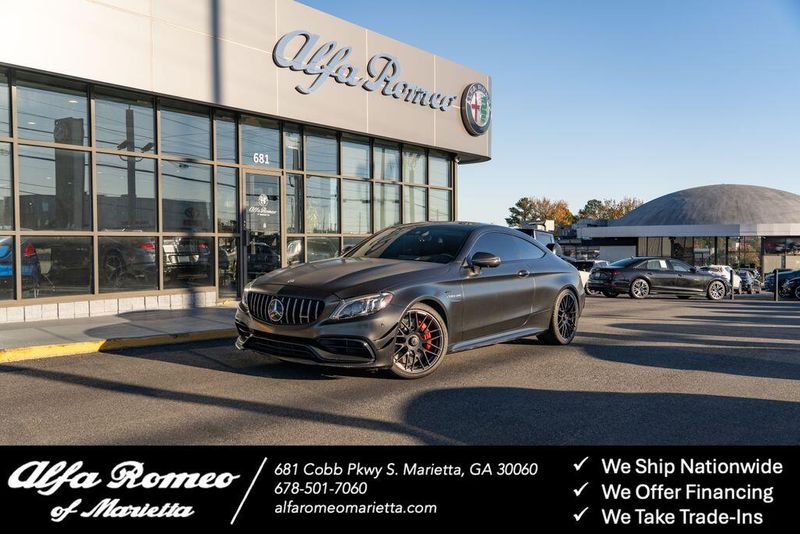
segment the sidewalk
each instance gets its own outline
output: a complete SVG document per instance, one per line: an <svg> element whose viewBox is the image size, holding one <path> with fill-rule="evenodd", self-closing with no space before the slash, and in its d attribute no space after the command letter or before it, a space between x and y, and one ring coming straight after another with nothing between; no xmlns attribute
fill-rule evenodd
<svg viewBox="0 0 800 534"><path fill-rule="evenodd" d="M46 357L91 353L100 351L233 337L237 334L233 322L235 306L214 307L180 310L138 311L115 316L5 324L0 325L0 363Z"/></svg>

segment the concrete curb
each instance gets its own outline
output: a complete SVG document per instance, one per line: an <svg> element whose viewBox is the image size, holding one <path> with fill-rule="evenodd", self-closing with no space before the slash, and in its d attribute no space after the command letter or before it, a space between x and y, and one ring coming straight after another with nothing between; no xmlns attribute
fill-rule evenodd
<svg viewBox="0 0 800 534"><path fill-rule="evenodd" d="M95 352L162 345L229 338L235 337L237 333L235 328L186 333L170 334L161 334L150 336L127 338L101 339L90 341L34 346L0 349L0 363L6 363L34 359L94 353Z"/></svg>

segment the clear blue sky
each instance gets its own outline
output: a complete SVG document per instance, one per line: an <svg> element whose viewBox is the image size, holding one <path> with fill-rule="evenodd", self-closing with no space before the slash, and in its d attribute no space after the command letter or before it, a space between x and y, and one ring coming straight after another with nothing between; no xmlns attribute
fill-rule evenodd
<svg viewBox="0 0 800 534"><path fill-rule="evenodd" d="M545 196L565 199L575 212L591 198L617 198L628 195L648 200L681 188L718 183L741 183L767 186L800 193L800 0L559 0L537 1L405 0L398 2L359 0L302 0L308 5L490 74L493 80L493 161L460 167L459 193L460 219L502 223L509 207L521 196Z"/></svg>

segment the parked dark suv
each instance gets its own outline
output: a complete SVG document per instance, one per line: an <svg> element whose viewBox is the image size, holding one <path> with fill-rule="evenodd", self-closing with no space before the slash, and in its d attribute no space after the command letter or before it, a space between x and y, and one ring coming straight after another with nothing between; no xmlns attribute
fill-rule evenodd
<svg viewBox="0 0 800 534"><path fill-rule="evenodd" d="M247 286L235 319L239 335L235 346L298 362L332 366L387 369L402 378L419 378L434 371L448 352L454 352L533 335L548 344L565 345L573 340L585 297L577 270L530 237L510 228L472 223L418 223L391 227L361 242L341 257L291 266L265 274Z"/></svg>
<svg viewBox="0 0 800 534"><path fill-rule="evenodd" d="M712 300L721 300L729 290L729 283L721 278L699 270L679 260L669 258L649 257L633 257L614 262L608 266L595 269L590 276L588 286L590 290L597 291L608 297L615 297L623 293L637 299L645 298L652 294L672 294L682 298L688 298L692 296L704 296Z"/></svg>

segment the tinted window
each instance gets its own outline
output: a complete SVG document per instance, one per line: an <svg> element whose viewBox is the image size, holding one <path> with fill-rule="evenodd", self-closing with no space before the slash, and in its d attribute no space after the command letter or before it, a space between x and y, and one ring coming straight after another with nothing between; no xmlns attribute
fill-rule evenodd
<svg viewBox="0 0 800 534"><path fill-rule="evenodd" d="M11 158L11 145L7 143L0 143L0 228L9 229L13 226L13 198L11 194L11 187L12 183L11 178L12 163Z"/></svg>
<svg viewBox="0 0 800 534"><path fill-rule="evenodd" d="M384 180L398 181L400 178L400 156L399 145L395 144L383 143L375 141L373 148L373 156L374 178Z"/></svg>
<svg viewBox="0 0 800 534"><path fill-rule="evenodd" d="M233 114L218 112L216 116L215 126L216 130L216 159L220 161L233 162L237 162L237 141L236 122Z"/></svg>
<svg viewBox="0 0 800 534"><path fill-rule="evenodd" d="M210 159L211 153L211 122L208 112L202 108L182 109L168 106L164 106L161 111L161 152L200 159Z"/></svg>
<svg viewBox="0 0 800 534"><path fill-rule="evenodd" d="M403 181L408 183L421 184L426 183L426 157L424 149L409 147L403 149Z"/></svg>
<svg viewBox="0 0 800 534"><path fill-rule="evenodd" d="M374 219L375 231L380 230L400 223L400 208L401 204L400 195L400 186L395 185L375 183L374 186L374 200L375 204Z"/></svg>
<svg viewBox="0 0 800 534"><path fill-rule="evenodd" d="M19 146L20 198L20 208L21 226L26 229L39 230L91 230L91 196L89 176L89 157L87 153L78 151L27 146Z"/></svg>
<svg viewBox="0 0 800 534"><path fill-rule="evenodd" d="M307 177L306 223L307 231L311 233L337 233L339 228L338 218L339 218L338 179L313 176Z"/></svg>
<svg viewBox="0 0 800 534"><path fill-rule="evenodd" d="M691 270L690 266L680 261L674 260L670 260L670 265L672 270L684 272L687 272Z"/></svg>
<svg viewBox="0 0 800 534"><path fill-rule="evenodd" d="M98 90L95 103L95 142L97 146L136 152L153 152L155 147L153 99L146 97L140 97L112 91Z"/></svg>
<svg viewBox="0 0 800 534"><path fill-rule="evenodd" d="M306 132L306 166L308 171L313 171L334 174L338 173L338 147L335 133L316 130L311 130Z"/></svg>
<svg viewBox="0 0 800 534"><path fill-rule="evenodd" d="M434 221L447 221L451 220L451 192L446 190L430 189L429 192L429 220Z"/></svg>
<svg viewBox="0 0 800 534"><path fill-rule="evenodd" d="M304 214L303 185L303 175L287 174L286 180L287 198L286 196L287 228L287 233L303 233Z"/></svg>
<svg viewBox="0 0 800 534"><path fill-rule="evenodd" d="M641 269L650 270L665 270L666 268L665 262L663 262L660 260L648 260L641 263L637 268Z"/></svg>
<svg viewBox="0 0 800 534"><path fill-rule="evenodd" d="M232 237L219 237L218 256L218 277L219 281L218 294L221 297L235 297L238 293L238 272L239 272L237 259L239 255L237 252L239 239Z"/></svg>
<svg viewBox="0 0 800 534"><path fill-rule="evenodd" d="M0 236L0 300L14 299L15 280L14 269L14 241L13 237L7 236ZM27 262L23 261L23 273L26 269L30 271L32 267L30 261Z"/></svg>
<svg viewBox="0 0 800 534"><path fill-rule="evenodd" d="M427 202L426 195L426 189L418 187L404 187L404 222L421 222L425 221L427 216L426 209Z"/></svg>
<svg viewBox="0 0 800 534"><path fill-rule="evenodd" d="M217 167L217 194L216 201L217 223L219 232L238 232L238 170L225 167Z"/></svg>
<svg viewBox="0 0 800 534"><path fill-rule="evenodd" d="M335 257L339 255L339 238L335 237L309 237L307 240L307 256L306 261L311 262Z"/></svg>
<svg viewBox="0 0 800 534"><path fill-rule="evenodd" d="M302 141L299 125L284 125L285 168L291 170L302 170L303 166Z"/></svg>
<svg viewBox="0 0 800 534"><path fill-rule="evenodd" d="M21 238L19 245L19 252L22 257L22 280L23 298L41 298L71 295L88 294L92 292L92 268L93 260L92 237L66 237L30 236Z"/></svg>
<svg viewBox="0 0 800 534"><path fill-rule="evenodd" d="M473 229L466 226L451 226L422 226L393 228L380 233L363 242L349 253L347 257L365 257L443 263L448 263L456 258Z"/></svg>
<svg viewBox="0 0 800 534"><path fill-rule="evenodd" d="M627 259L622 259L612 263L607 266L617 268L627 268L640 261L639 258L625 258Z"/></svg>
<svg viewBox="0 0 800 534"><path fill-rule="evenodd" d="M280 151L280 130L277 121L255 117L243 116L240 121L242 144L242 160L245 165L276 168L281 166Z"/></svg>
<svg viewBox="0 0 800 534"><path fill-rule="evenodd" d="M450 160L447 155L431 151L429 155L429 184L433 185L449 187L451 184L451 171Z"/></svg>
<svg viewBox="0 0 800 534"><path fill-rule="evenodd" d="M542 257L545 254L537 247L511 235L494 232L483 234L472 247L471 254L479 252L484 252L493 254L499 257L503 262L507 262L528 259L533 259Z"/></svg>
<svg viewBox="0 0 800 534"><path fill-rule="evenodd" d="M98 221L99 230L156 230L155 170L155 160L121 156L98 153L96 173Z"/></svg>
<svg viewBox="0 0 800 534"><path fill-rule="evenodd" d="M351 180L342 180L342 232L353 234L367 234L371 232L371 214L370 191L370 184L367 182Z"/></svg>
<svg viewBox="0 0 800 534"><path fill-rule="evenodd" d="M205 286L214 286L214 238L199 237L164 237L163 245L164 287L173 288Z"/></svg>
<svg viewBox="0 0 800 534"><path fill-rule="evenodd" d="M98 272L100 292L110 292L140 290L154 290L158 289L157 244L157 237L99 237L99 268Z"/></svg>
<svg viewBox="0 0 800 534"><path fill-rule="evenodd" d="M162 187L164 230L169 231L198 231L209 232L213 231L211 203L211 167L207 165L167 161L162 161Z"/></svg>
<svg viewBox="0 0 800 534"><path fill-rule="evenodd" d="M347 135L343 135L341 143L342 159L342 175L366 178L370 177L369 161L370 151L369 139Z"/></svg>
<svg viewBox="0 0 800 534"><path fill-rule="evenodd" d="M9 118L10 114L8 81L7 76L4 72L0 72L0 135L4 135L9 136L10 128Z"/></svg>
<svg viewBox="0 0 800 534"><path fill-rule="evenodd" d="M89 128L86 91L82 89L52 86L34 79L29 80L21 79L17 82L18 133L20 138L76 145L87 145Z"/></svg>

